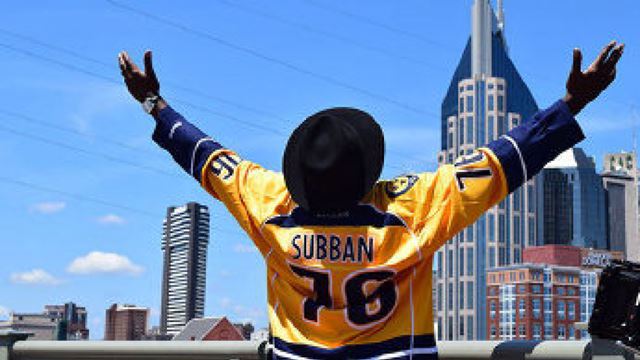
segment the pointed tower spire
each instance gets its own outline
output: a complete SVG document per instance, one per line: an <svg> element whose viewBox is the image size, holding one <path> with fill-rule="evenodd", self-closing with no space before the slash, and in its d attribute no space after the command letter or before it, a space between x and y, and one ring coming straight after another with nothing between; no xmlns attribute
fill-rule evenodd
<svg viewBox="0 0 640 360"><path fill-rule="evenodd" d="M472 77L481 76L479 75L491 76L492 39L492 25L493 15L489 0L475 0L472 9Z"/></svg>
<svg viewBox="0 0 640 360"><path fill-rule="evenodd" d="M497 0L497 6L498 10L497 11L498 29L502 32L504 32L505 21L504 17L503 0Z"/></svg>

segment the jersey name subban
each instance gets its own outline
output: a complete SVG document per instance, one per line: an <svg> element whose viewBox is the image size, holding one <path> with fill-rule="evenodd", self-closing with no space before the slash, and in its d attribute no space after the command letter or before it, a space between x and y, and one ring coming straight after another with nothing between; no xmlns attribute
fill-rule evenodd
<svg viewBox="0 0 640 360"><path fill-rule="evenodd" d="M295 260L302 258L309 260L323 260L332 262L353 263L373 262L374 256L374 238L363 235L347 235L343 237L332 234L306 234L295 234L291 240L291 248L290 252Z"/></svg>

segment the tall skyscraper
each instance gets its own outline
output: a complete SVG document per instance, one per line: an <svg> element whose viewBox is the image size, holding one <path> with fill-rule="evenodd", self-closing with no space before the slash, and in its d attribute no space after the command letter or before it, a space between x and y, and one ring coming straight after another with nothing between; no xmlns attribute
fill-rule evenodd
<svg viewBox="0 0 640 360"><path fill-rule="evenodd" d="M105 331L104 340L142 340L147 332L147 328L149 309L142 307L138 307L134 305L126 305L114 304L106 310Z"/></svg>
<svg viewBox="0 0 640 360"><path fill-rule="evenodd" d="M192 318L202 318L204 314L206 275L207 248L209 240L209 213L207 207L191 201L182 207L169 207L163 225L162 247L164 256L161 314L160 324L162 334L176 335Z"/></svg>
<svg viewBox="0 0 640 360"><path fill-rule="evenodd" d="M582 149L576 147L562 153L542 170L537 183L539 214L542 218L538 225L541 244L553 244L570 245L589 248L608 249L608 245L606 229L605 197L601 176L596 172L593 158L587 156Z"/></svg>
<svg viewBox="0 0 640 360"><path fill-rule="evenodd" d="M602 174L602 178L605 191L607 218L607 232L611 250L624 252L627 259L633 261L640 261L640 248L638 212L638 176L636 164L636 155L633 151L614 154L606 154L604 160L604 170Z"/></svg>
<svg viewBox="0 0 640 360"><path fill-rule="evenodd" d="M471 34L442 104L440 164L453 163L458 156L467 154L504 134L534 114L538 109L536 102L508 55L508 49L505 37L502 1L498 1L498 13L494 13L488 0L475 0L472 9ZM453 238L437 252L436 303L437 338L443 340L459 340L486 339L486 269L498 266L503 266L520 262L523 247L536 243L536 220L534 188L535 180L532 179L498 205L491 209L475 223Z"/></svg>

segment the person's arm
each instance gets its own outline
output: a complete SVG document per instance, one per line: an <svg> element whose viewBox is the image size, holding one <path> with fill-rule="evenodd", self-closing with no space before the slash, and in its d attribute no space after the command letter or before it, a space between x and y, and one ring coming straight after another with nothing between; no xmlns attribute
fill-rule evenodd
<svg viewBox="0 0 640 360"><path fill-rule="evenodd" d="M421 231L423 244L432 252L461 230L476 221L481 214L500 201L535 175L550 161L582 140L584 136L580 127L574 116L611 84L615 77L616 71L615 67L623 52L624 46L612 42L603 49L600 55L585 72L581 72L581 54L578 49L574 50L573 66L566 85L567 91L565 97L548 108L537 113L530 119L484 147L476 150L473 154L461 157L452 165L441 166L436 173L425 179L423 195L426 199L427 208L422 216L426 220L418 224Z"/></svg>
<svg viewBox="0 0 640 360"><path fill-rule="evenodd" d="M126 52L121 52L118 57L121 71L127 88L132 96L139 102L150 104L147 109L156 121L156 126L152 137L155 142L170 153L173 158L181 167L198 181L205 190L224 203L240 224L254 240L259 238L259 226L264 217L286 201L286 192L282 176L264 169L258 165L242 159L233 151L224 147L201 131L168 105L166 101L160 97L160 85L152 65L151 51L147 51L144 56L145 72L141 71L129 57ZM267 248L267 244L257 243L261 250Z"/></svg>

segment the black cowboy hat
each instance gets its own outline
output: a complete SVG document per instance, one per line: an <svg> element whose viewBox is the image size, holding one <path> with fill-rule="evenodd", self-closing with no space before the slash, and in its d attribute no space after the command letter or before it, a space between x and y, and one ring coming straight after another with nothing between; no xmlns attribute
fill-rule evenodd
<svg viewBox="0 0 640 360"><path fill-rule="evenodd" d="M331 108L319 112L309 117L295 129L288 141L283 158L283 171L286 185L294 201L306 210L317 212L332 212L348 210L354 206L370 191L380 175L383 166L385 149L383 132L372 116L361 110L350 108Z"/></svg>

